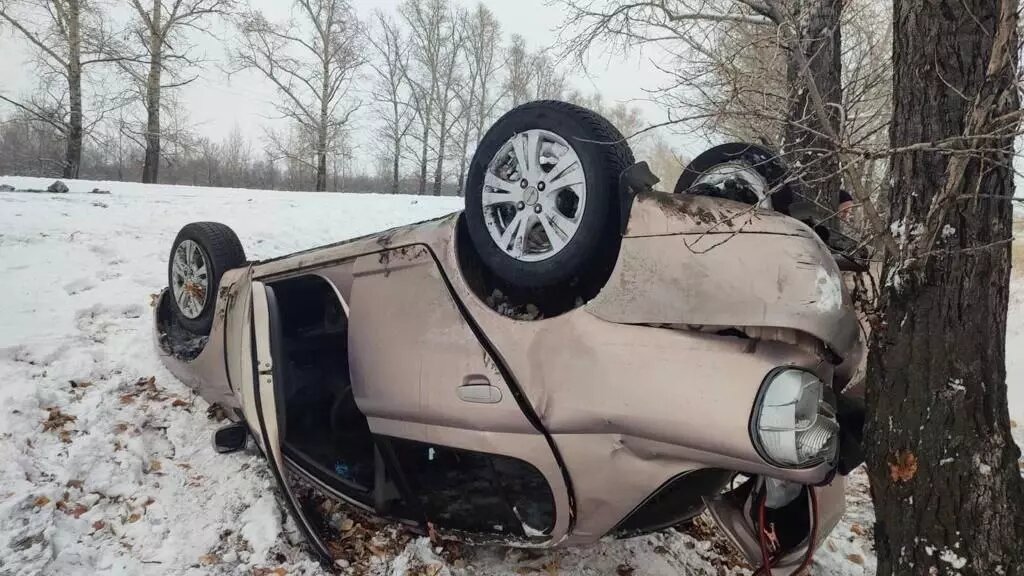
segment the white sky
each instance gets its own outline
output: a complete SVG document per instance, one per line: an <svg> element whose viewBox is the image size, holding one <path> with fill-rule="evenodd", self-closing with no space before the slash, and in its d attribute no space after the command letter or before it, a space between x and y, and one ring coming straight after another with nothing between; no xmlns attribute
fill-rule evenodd
<svg viewBox="0 0 1024 576"><path fill-rule="evenodd" d="M179 95L197 132L218 140L237 126L249 139L258 140L273 113L269 103L277 96L269 83L253 73L239 73L228 78L221 69L226 60L223 40L230 37L231 31L227 25L219 23L213 27L214 36L200 36L197 54L204 54L209 63L200 72L200 79L179 90ZM585 93L601 92L606 103L631 102L643 110L646 120L653 123L664 119L664 113L643 99L647 96L642 89L655 87L661 76L644 56L634 55L613 59L597 55L585 71L571 63L567 67L572 85ZM557 32L552 31L565 20L562 8L548 0L483 0L502 25L505 40L512 32L523 35L531 50L547 48L557 40ZM0 90L6 94L20 94L32 89L34 81L28 61L29 53L23 41L9 28L0 29ZM351 0L361 19L367 20L376 7L395 13L400 0ZM252 6L263 11L273 20L285 19L291 3L280 0L249 0ZM361 114L353 141L358 145L372 137L370 114ZM685 151L700 150L706 143L688 142L665 132L665 136ZM368 161L368 151L357 150L356 159ZM463 5L471 6L474 2L463 0Z"/></svg>

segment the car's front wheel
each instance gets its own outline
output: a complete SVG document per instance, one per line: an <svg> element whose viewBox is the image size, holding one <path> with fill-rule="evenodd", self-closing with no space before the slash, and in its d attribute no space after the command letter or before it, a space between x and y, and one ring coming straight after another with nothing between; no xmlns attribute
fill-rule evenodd
<svg viewBox="0 0 1024 576"><path fill-rule="evenodd" d="M236 234L226 225L213 222L199 222L186 225L178 234L172 246L168 266L168 283L176 321L187 330L195 334L209 334L212 326L216 302L216 293L222 276L225 271L242 266L246 261L244 250Z"/></svg>

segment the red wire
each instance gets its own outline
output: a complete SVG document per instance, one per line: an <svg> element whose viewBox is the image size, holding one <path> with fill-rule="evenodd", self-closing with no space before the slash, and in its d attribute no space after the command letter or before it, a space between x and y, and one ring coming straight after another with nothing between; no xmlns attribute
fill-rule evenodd
<svg viewBox="0 0 1024 576"><path fill-rule="evenodd" d="M772 576L771 568L772 562L768 550L767 534L765 530L767 493L760 501L758 514L759 518L759 539L762 556L762 566L756 570L753 576ZM818 514L818 505L816 493L813 487L808 487L812 509L808 547L807 552L803 561L794 573L797 576L811 564L813 557L817 532Z"/></svg>

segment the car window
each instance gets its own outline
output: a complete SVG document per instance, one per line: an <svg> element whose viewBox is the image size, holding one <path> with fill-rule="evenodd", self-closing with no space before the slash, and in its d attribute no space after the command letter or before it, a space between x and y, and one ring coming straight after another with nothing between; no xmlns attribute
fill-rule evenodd
<svg viewBox="0 0 1024 576"><path fill-rule="evenodd" d="M549 532L554 526L554 502L551 490L544 476L531 464L514 458L392 438L393 449L420 502L424 515L432 522L448 529L516 536L541 536Z"/></svg>

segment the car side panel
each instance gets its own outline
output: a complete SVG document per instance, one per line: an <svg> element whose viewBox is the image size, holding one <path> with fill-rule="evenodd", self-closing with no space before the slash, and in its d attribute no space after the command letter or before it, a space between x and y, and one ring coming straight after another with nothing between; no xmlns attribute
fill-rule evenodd
<svg viewBox="0 0 1024 576"><path fill-rule="evenodd" d="M191 361L181 359L158 344L157 349L163 363L178 379L195 390L209 403L215 403L223 407L232 419L237 419L236 409L241 408L241 400L237 395L238 376L242 375L237 368L238 351L235 345L235 339L240 323L247 323L248 307L237 306L237 299L230 288L218 291L213 325L208 340L199 355ZM222 279L222 286L241 286L247 284L247 268L226 271ZM162 324L162 312L158 311L155 317L154 336L157 342L161 342ZM169 306L165 299L169 298L169 293L166 289L160 294L157 306Z"/></svg>
<svg viewBox="0 0 1024 576"><path fill-rule="evenodd" d="M462 315L427 245L417 244L361 257L355 262L350 309L349 347L351 379L356 400L375 434L513 457L529 462L544 474L556 498L556 520L551 541L559 539L569 527L569 505L560 469L544 437L525 416L503 376ZM491 396L468 401L460 397L460 388L467 385L491 387Z"/></svg>

